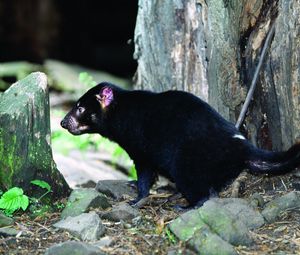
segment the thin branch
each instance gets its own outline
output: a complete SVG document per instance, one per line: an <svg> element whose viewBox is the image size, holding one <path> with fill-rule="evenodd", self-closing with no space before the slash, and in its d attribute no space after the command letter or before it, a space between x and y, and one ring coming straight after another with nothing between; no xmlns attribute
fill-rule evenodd
<svg viewBox="0 0 300 255"><path fill-rule="evenodd" d="M257 66L255 71L254 76L252 80L251 85L246 98L243 106L235 126L238 130L239 129L244 119L251 100L253 96L254 92L262 65L268 48L270 44L272 36L274 35L275 29L275 22L274 22L271 27L268 34L262 50L258 65Z"/></svg>

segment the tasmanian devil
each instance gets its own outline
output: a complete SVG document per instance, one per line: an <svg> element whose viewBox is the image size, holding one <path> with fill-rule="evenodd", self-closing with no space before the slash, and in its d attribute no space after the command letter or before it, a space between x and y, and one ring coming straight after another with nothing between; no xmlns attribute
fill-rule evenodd
<svg viewBox="0 0 300 255"><path fill-rule="evenodd" d="M175 183L178 189L188 201L190 205L204 202L208 197L211 190L218 191L237 176L246 167L251 173L274 174L284 174L296 168L300 163L300 144L293 145L287 152L272 152L256 148L237 130L233 124L227 121L205 102L190 93L179 91L168 91L160 93L145 91L128 91L111 84L103 82L94 87L84 94L61 122L62 127L75 135L87 133L98 133L116 142L125 149L134 162L137 170L138 182L137 180L138 196L135 202L149 195L149 190L155 181L158 174L165 176Z"/></svg>

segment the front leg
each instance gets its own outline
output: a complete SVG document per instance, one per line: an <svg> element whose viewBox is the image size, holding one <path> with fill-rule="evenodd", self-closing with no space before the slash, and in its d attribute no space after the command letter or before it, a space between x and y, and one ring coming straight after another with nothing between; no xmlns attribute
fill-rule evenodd
<svg viewBox="0 0 300 255"><path fill-rule="evenodd" d="M137 175L138 179L137 182L137 186L138 194L137 198L132 201L128 202L132 205L135 205L142 199L148 196L149 195L149 191L151 187L154 183L156 179L156 172L154 172L152 168L139 166L136 165Z"/></svg>

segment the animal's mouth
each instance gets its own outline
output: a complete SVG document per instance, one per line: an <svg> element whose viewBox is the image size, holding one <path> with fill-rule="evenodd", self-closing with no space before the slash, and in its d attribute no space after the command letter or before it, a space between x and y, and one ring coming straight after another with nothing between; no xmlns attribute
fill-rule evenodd
<svg viewBox="0 0 300 255"><path fill-rule="evenodd" d="M80 135L84 133L86 132L84 131L87 131L89 127L85 125L83 126L78 126L77 128L71 127L72 128L67 128L67 129L71 134L76 135Z"/></svg>
<svg viewBox="0 0 300 255"><path fill-rule="evenodd" d="M79 135L83 133L78 129L67 129L68 131L69 132L73 135Z"/></svg>

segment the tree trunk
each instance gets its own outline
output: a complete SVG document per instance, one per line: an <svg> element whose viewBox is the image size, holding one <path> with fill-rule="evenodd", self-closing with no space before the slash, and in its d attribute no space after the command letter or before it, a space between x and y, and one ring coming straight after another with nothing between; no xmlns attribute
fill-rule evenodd
<svg viewBox="0 0 300 255"><path fill-rule="evenodd" d="M140 0L135 35L135 57L138 61L138 67L136 75L136 84L138 88L160 91L171 89L176 89L190 91L209 103L228 120L235 121L240 111L253 76L254 71L260 56L260 52L269 29L271 25L276 21L276 31L269 50L269 54L260 73L258 85L245 122L245 130L252 141L263 147L278 149L286 148L292 144L299 135L299 102L297 94L300 86L299 79L299 19L300 5L297 0L279 0L273 1L251 0L228 0L218 1L214 0L144 1Z"/></svg>

